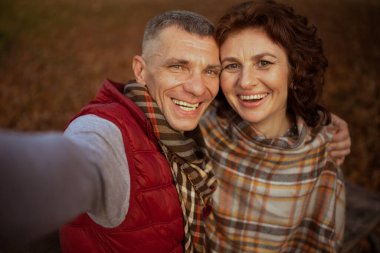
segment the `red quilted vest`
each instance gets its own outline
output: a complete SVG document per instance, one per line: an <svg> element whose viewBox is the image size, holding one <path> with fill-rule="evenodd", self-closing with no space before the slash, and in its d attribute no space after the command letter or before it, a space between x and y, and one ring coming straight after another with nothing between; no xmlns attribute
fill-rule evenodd
<svg viewBox="0 0 380 253"><path fill-rule="evenodd" d="M130 202L128 212L123 222L115 228L106 228L97 224L86 214L81 215L68 224L62 227L60 231L60 240L62 252L67 253L95 253L131 252L135 253L166 252L176 253L183 252L182 242L184 238L183 223L183 217L178 196L167 160L161 153L144 113L130 100L122 94L123 85L114 83L110 81L106 81L96 98L85 107L81 111L76 117L87 114L94 114L112 122L119 128L122 134L129 167L131 182Z"/></svg>

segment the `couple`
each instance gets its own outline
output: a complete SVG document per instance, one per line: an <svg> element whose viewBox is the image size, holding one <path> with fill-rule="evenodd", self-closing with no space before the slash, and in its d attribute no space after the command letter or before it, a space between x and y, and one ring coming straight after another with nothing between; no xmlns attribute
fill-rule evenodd
<svg viewBox="0 0 380 253"><path fill-rule="evenodd" d="M7 240L24 241L52 230L65 223L59 230L62 252L277 252L335 252L341 245L344 223L344 189L339 166L349 151L350 141L346 124L335 116L335 124L339 127L334 143L329 144L332 137L327 127L331 119L330 113L318 104L327 63L314 28L307 24L306 19L293 13L289 7L271 1L261 2L248 2L234 7L221 18L216 28L204 17L187 11L170 11L150 19L144 34L141 56L133 57L133 69L136 81L125 85L106 81L94 100L82 109L69 124L63 136L55 134L28 135L1 134L2 193L0 200L9 204L7 210L1 210L1 244L8 245ZM335 163L328 153L328 146L334 150Z"/></svg>

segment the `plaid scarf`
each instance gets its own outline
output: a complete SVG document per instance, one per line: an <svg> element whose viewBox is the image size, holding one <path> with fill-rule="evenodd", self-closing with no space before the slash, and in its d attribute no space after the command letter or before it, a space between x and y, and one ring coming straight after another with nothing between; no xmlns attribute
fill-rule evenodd
<svg viewBox="0 0 380 253"><path fill-rule="evenodd" d="M214 202L213 211L206 223L206 231L210 252L221 253L236 252L335 252L340 246L343 238L345 199L343 179L340 169L334 165L328 156L327 147L331 135L327 132L325 127L310 129L301 118L295 119L294 125L285 136L269 139L257 134L250 124L242 119L233 111L224 111L217 115L215 108L211 108L201 122L202 129L204 136L218 181L218 187L213 196Z"/></svg>
<svg viewBox="0 0 380 253"><path fill-rule="evenodd" d="M211 199L210 197L216 186L216 180L213 173L211 163L208 158L202 136L199 127L190 132L181 133L171 128L158 106L149 93L146 87L140 84L134 83L125 85L124 94L136 103L135 104L141 108L150 122L154 133L157 140L169 163L176 184L176 188L178 193L184 218L185 242L184 240L185 252L205 252L205 226L203 220L204 212L210 210L211 206Z"/></svg>

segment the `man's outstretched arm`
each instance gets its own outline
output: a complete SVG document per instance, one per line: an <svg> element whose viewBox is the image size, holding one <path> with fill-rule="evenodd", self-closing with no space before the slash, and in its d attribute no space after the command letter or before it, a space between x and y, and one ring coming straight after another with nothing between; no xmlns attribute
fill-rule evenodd
<svg viewBox="0 0 380 253"><path fill-rule="evenodd" d="M0 212L0 249L8 247L19 242L23 243L37 238L55 230L61 225L83 212L94 209L97 201L102 199L102 182L98 168L86 158L86 153L83 149L61 134L26 134L4 131L0 131L0 201L1 205Z"/></svg>

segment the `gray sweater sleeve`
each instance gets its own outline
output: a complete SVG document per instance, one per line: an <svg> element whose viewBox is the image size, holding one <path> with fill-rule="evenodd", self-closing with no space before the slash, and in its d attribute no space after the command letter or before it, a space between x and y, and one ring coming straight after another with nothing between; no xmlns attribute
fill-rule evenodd
<svg viewBox="0 0 380 253"><path fill-rule="evenodd" d="M94 115L85 115L74 120L65 131L64 135L69 138L79 146L87 153L86 157L94 164L98 165L104 185L102 192L103 196L102 201L98 201L96 207L88 211L89 216L97 223L105 227L115 227L123 221L128 210L130 193L130 177L127 158L125 153L124 144L120 130L116 125L109 121Z"/></svg>
<svg viewBox="0 0 380 253"><path fill-rule="evenodd" d="M128 211L129 197L129 172L120 130L110 122L93 115L76 118L70 125L63 136L57 133L27 134L0 131L0 249L12 244L30 241L54 230L79 214L87 211L94 221L105 227L115 227L122 221Z"/></svg>
<svg viewBox="0 0 380 253"><path fill-rule="evenodd" d="M56 133L34 134L24 134L12 132L0 132L0 225L0 249L19 243L25 243L51 232L80 213L92 209L97 206L97 199L101 198L102 183L100 169L86 158L85 152L77 145L62 135Z"/></svg>

